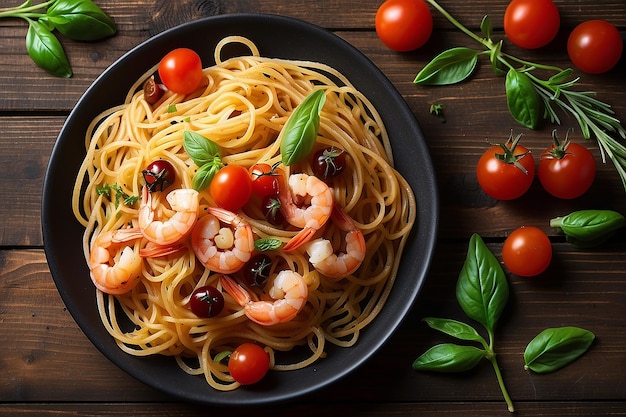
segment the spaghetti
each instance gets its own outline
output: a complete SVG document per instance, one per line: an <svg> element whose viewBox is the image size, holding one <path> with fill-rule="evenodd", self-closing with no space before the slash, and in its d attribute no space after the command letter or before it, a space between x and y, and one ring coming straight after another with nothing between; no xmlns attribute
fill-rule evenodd
<svg viewBox="0 0 626 417"><path fill-rule="evenodd" d="M117 295L96 291L98 309L104 325L122 350L132 355L144 356L157 354L175 357L180 367L189 374L203 375L211 386L219 390L231 390L240 386L230 376L226 365L213 359L247 340L262 344L270 355L271 370L293 370L307 366L325 356L325 343L348 347L356 343L360 333L377 315L383 306L393 285L402 252L416 216L415 199L410 186L394 168L389 140L378 112L361 92L357 91L341 73L321 63L262 58L255 45L246 38L228 37L219 43L215 51L215 65L203 70L205 81L196 92L185 96L167 92L154 106L146 102L141 86L155 72L154 67L133 85L123 104L103 112L91 124L86 135L86 155L75 184L72 203L75 216L85 227L83 249L88 264L99 236L115 236L115 232L137 222L139 214L138 204L122 201L130 196L141 196L143 186L142 170L153 160L167 160L174 166L177 174L172 189L189 189L198 169L183 148L183 132L194 131L220 146L223 164L237 164L248 168L259 161L272 165L280 161L279 134L290 114L311 91L321 88L326 95L315 150L331 146L344 150L348 156L346 173L334 179L331 188L334 203L347 213L364 237L367 255L357 270L342 280L329 280L314 268L303 247L289 252L279 249L267 252L272 259L272 277L282 270L298 271L308 286L306 304L294 319L270 326L263 326L249 320L240 304L226 293L224 310L214 318L199 318L190 310L190 296L195 288L210 285L222 290L221 275L204 267L195 256L188 238L181 239L182 249L165 256L142 256L138 283L128 291ZM272 237L286 243L299 232L293 226L281 229L266 222L259 206L252 201L237 213L252 229L255 239ZM251 55L221 60L222 48L230 42L244 43L253 51ZM337 246L346 233L329 220L318 233ZM200 218L214 204L208 191L198 193ZM135 259L148 244L145 239L136 239L129 247L127 255ZM289 173L313 174L311 164L305 161L284 169ZM151 193L160 211L171 214L165 201L167 191ZM266 288L249 288L255 299L267 299ZM290 362L281 361L281 351L302 352ZM121 262L119 253L110 257L109 263ZM115 192L103 193L104 188L115 186Z"/></svg>

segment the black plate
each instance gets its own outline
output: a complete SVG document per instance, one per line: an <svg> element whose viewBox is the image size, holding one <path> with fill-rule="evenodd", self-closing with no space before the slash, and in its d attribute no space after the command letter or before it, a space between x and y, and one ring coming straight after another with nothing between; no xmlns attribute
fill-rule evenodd
<svg viewBox="0 0 626 417"><path fill-rule="evenodd" d="M85 93L67 119L52 153L45 179L42 210L42 222L45 251L53 279L66 306L84 333L107 358L128 373L146 384L189 401L216 404L259 404L289 399L316 390L344 376L372 356L392 334L411 307L421 287L429 266L436 236L438 216L438 198L432 163L420 128L406 103L391 83L375 65L358 50L329 31L299 20L271 15L236 14L212 17L188 23L162 33L143 43L124 55L101 75ZM210 387L202 377L190 376L181 371L173 359L163 357L139 358L122 352L102 325L96 309L95 294L81 248L83 229L79 223L72 220L71 197L74 180L84 155L84 135L91 120L103 110L121 103L132 83L169 51L177 47L190 47L199 53L206 67L212 64L214 47L221 38L233 34L245 36L254 41L263 56L318 61L333 66L347 76L356 87L365 93L382 115L392 142L396 168L408 179L418 199L418 218L410 241L406 248L396 284L384 309L362 334L356 346L349 348L328 347L328 357L305 369L291 372L271 372L261 383L229 392L219 392Z"/></svg>

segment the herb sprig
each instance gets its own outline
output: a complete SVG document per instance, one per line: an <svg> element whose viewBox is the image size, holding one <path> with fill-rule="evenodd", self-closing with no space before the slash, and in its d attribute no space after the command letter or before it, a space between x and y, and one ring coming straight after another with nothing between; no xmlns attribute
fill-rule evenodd
<svg viewBox="0 0 626 417"><path fill-rule="evenodd" d="M0 18L20 18L25 20L29 26L26 37L26 48L29 55L36 64L51 74L59 77L68 78L73 74L70 64L64 49L58 37L54 34L55 30L69 39L83 41L93 41L100 40L115 34L117 29L115 23L92 0L51 0L33 5L31 0L27 0L19 6L0 10Z"/></svg>
<svg viewBox="0 0 626 417"><path fill-rule="evenodd" d="M426 317L422 320L431 328L468 344L444 343L433 346L415 360L411 366L415 371L457 372L469 371L478 365L482 359L487 359L492 365L500 388L510 413L514 411L514 405L505 385L495 351L495 330L509 297L509 287L504 271L496 258L477 233L470 238L466 258L456 285L456 299L467 317L479 323L487 332L486 339L474 327L461 321L445 318ZM538 373L546 373L555 371L575 360L588 350L595 337L590 331L572 326L545 329L528 343L524 353L525 369Z"/></svg>
<svg viewBox="0 0 626 417"><path fill-rule="evenodd" d="M497 42L492 39L492 23L488 16L483 17L480 27L483 37L472 32L452 16L434 0L425 0L431 5L456 27L486 48L482 51L461 47L452 48L441 53L428 63L417 75L414 81L416 84L433 85L448 85L460 82L468 78L474 71L477 65L479 55L487 55L496 74L506 75L505 88L509 112L516 121L527 128L536 129L541 119L549 119L551 123L560 124L557 109L574 117L580 126L583 137L588 140L594 135L602 153L603 162L607 157L613 162L626 191L626 145L616 137L626 138L626 131L617 118L610 105L595 98L596 93L592 91L576 91L571 88L579 81L579 77L572 78L573 70L526 61L502 51L503 40ZM553 75L544 80L535 74L536 70L543 70Z"/></svg>

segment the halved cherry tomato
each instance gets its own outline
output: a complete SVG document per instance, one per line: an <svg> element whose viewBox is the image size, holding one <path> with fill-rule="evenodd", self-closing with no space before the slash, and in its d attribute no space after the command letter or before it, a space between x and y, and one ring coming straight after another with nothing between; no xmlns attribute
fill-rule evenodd
<svg viewBox="0 0 626 417"><path fill-rule="evenodd" d="M571 33L568 39L567 46L568 55L575 66L588 73L597 74L606 72L613 68L619 61L621 57L623 49L623 41L619 31L615 26L610 23L603 20L591 20L579 24Z"/></svg>
<svg viewBox="0 0 626 417"><path fill-rule="evenodd" d="M252 193L252 181L248 170L242 166L234 164L230 164L223 167L217 172L211 181L209 187L210 194L216 204L223 208L231 211L235 211L244 206L250 198Z"/></svg>
<svg viewBox="0 0 626 417"><path fill-rule="evenodd" d="M552 255L552 247L549 239L545 233L539 228L532 226L522 226L511 233L506 239L503 245L502 252L502 256L504 264L509 271L514 274L525 277L530 277L538 275L546 270L551 261Z"/></svg>
<svg viewBox="0 0 626 417"><path fill-rule="evenodd" d="M200 84L203 76L201 59L195 51L187 48L177 48L165 55L160 62L158 68L159 77L164 85L171 91L175 93L188 94L194 91Z"/></svg>
<svg viewBox="0 0 626 417"><path fill-rule="evenodd" d="M228 363L228 369L232 377L238 382L243 385L253 384L261 380L266 374L269 369L270 363L269 354L260 346L253 343L243 343L234 350L230 357Z"/></svg>
<svg viewBox="0 0 626 417"><path fill-rule="evenodd" d="M376 14L375 21L376 32L385 45L391 49L402 52L414 50L424 45L431 36L433 25L432 15L428 6L423 0L386 0L378 9Z"/></svg>
<svg viewBox="0 0 626 417"><path fill-rule="evenodd" d="M505 33L508 39L515 44L523 48L530 49L538 48L546 45L553 40L558 32L560 25L560 16L557 6L550 0L514 0L509 3L506 9L504 16L504 27Z"/></svg>
<svg viewBox="0 0 626 417"><path fill-rule="evenodd" d="M273 167L268 164L262 163L257 163L249 169L252 180L252 192L260 197L264 197L278 194L279 186L277 175L274 171Z"/></svg>
<svg viewBox="0 0 626 417"><path fill-rule="evenodd" d="M509 200L517 198L524 194L531 186L535 173L535 161L527 148L519 144L521 133L512 141L512 136L505 144L493 145L483 153L477 164L476 173L479 184L486 193L497 200Z"/></svg>
<svg viewBox="0 0 626 417"><path fill-rule="evenodd" d="M595 160L591 152L584 146L577 143L570 142L567 138L561 143L556 136L556 131L553 131L553 136L554 142L541 156L538 169L538 175L540 182L545 190L552 195L558 198L565 199L571 199L576 198L584 194L590 187L594 181L596 170L596 165Z"/></svg>

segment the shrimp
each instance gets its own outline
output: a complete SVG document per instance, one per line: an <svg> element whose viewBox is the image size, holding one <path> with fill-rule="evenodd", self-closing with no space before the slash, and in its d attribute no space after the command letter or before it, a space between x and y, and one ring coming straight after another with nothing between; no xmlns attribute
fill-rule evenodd
<svg viewBox="0 0 626 417"><path fill-rule="evenodd" d="M192 230L191 243L196 256L204 266L213 271L220 273L233 273L241 269L250 258L254 247L254 236L250 225L239 216L225 209L210 207L207 214L201 218ZM222 228L220 221L229 224L231 228Z"/></svg>
<svg viewBox="0 0 626 417"><path fill-rule="evenodd" d="M101 291L110 294L123 294L133 289L139 280L142 263L141 257L129 246L137 239L142 237L141 232L136 228L123 229L105 232L97 236L91 249L89 260L90 276L95 286ZM120 254L118 250L123 247Z"/></svg>
<svg viewBox="0 0 626 417"><path fill-rule="evenodd" d="M316 270L328 278L334 281L344 278L356 271L360 266L366 255L366 244L362 231L358 229L351 218L337 205L335 205L332 214L332 221L344 232L346 232L345 239L346 248L344 253L336 254L334 249L330 241L324 238L320 238L310 242L307 246L306 250L309 255L309 260Z"/></svg>
<svg viewBox="0 0 626 417"><path fill-rule="evenodd" d="M284 251L289 251L294 250L311 239L314 234L325 224L330 217L334 201L332 193L328 185L316 177L301 173L290 175L288 182L288 186L284 186L284 178L280 176L282 184L280 188L279 197L281 205L281 210L287 221L292 225L301 228L303 229L284 246ZM300 205L295 202L300 199L306 204Z"/></svg>
<svg viewBox="0 0 626 417"><path fill-rule="evenodd" d="M244 309L245 315L251 320L258 324L265 326L269 326L290 321L300 312L306 303L308 296L308 288L302 276L296 272L289 270L282 270L275 278L271 288L268 293L275 301L256 301L252 300L248 292L231 278L225 275L220 278L221 283L226 292L230 294Z"/></svg>
<svg viewBox="0 0 626 417"><path fill-rule="evenodd" d="M188 232L192 229L198 217L199 205L199 195L197 191L192 189L179 189L171 191L167 194L166 198L170 205L171 209L175 211L174 215L165 221L155 220L155 205L152 200L152 196L147 187L143 189L138 221L139 227L144 237L148 240L159 245L166 246L177 242L186 236Z"/></svg>

